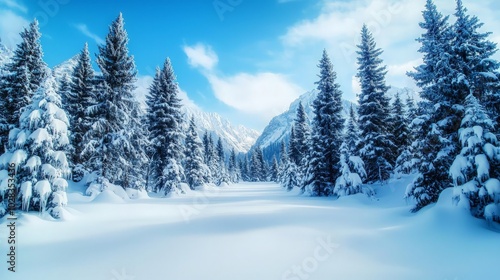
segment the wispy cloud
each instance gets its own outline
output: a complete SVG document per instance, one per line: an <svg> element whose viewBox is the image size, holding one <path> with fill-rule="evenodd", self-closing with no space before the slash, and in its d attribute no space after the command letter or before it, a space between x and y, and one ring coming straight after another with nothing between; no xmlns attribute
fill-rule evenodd
<svg viewBox="0 0 500 280"><path fill-rule="evenodd" d="M3 5L9 8L17 10L24 13L27 13L28 11L27 7L20 3L20 1L12 0L0 0L0 5Z"/></svg>
<svg viewBox="0 0 500 280"><path fill-rule="evenodd" d="M299 95L306 91L294 83L286 76L282 74L269 72L247 73L237 73L233 75L224 75L215 70L218 62L218 57L211 47L204 44L199 43L193 46L184 46L184 51L187 56L189 64L199 69L209 82L212 90L216 98L225 104L241 112L258 118L264 122L269 121L270 118L286 110L291 102L295 100Z"/></svg>
<svg viewBox="0 0 500 280"><path fill-rule="evenodd" d="M29 24L29 21L23 17L10 10L0 10L0 37L3 44L12 49L22 40L19 34L23 29L25 27Z"/></svg>
<svg viewBox="0 0 500 280"><path fill-rule="evenodd" d="M76 24L75 26L81 33L90 38L94 40L96 43L100 45L105 43L104 39L101 38L101 37L94 33L89 30L86 24Z"/></svg>
<svg viewBox="0 0 500 280"><path fill-rule="evenodd" d="M193 46L184 46L183 49L188 58L188 62L191 66L196 67L201 67L207 70L212 70L218 63L218 57L216 53L212 50L210 46L199 43Z"/></svg>

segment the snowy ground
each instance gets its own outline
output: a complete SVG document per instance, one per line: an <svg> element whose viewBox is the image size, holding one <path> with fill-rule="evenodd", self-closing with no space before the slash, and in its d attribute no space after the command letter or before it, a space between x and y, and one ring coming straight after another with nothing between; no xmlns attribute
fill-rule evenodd
<svg viewBox="0 0 500 280"><path fill-rule="evenodd" d="M0 279L102 280L150 280L161 279L184 280L207 280L328 279L419 279L433 280L498 279L498 254L500 246L500 234L487 227L484 221L477 220L451 205L451 194L448 190L442 196L439 204L415 214L408 213L410 208L401 198L409 177L389 185L376 187L379 201L371 200L361 195L346 198L336 201L326 198L301 197L284 191L277 185L244 183L219 189L194 192L182 197L141 199L124 202L110 194L104 194L91 202L74 187L69 194L71 215L63 222L46 221L35 214L23 215L18 230L18 261L16 273L7 272L4 260L0 265ZM1 250L4 259L6 221L1 219Z"/></svg>

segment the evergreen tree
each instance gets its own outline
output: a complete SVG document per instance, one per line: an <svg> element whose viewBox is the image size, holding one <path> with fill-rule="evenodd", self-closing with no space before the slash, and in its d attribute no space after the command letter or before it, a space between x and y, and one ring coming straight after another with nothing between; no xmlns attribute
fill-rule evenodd
<svg viewBox="0 0 500 280"><path fill-rule="evenodd" d="M410 133L409 128L406 117L406 112L403 104L400 97L400 93L398 92L395 97L394 101L392 105L390 122L391 126L391 134L393 138L394 147L393 154L399 156L410 144Z"/></svg>
<svg viewBox="0 0 500 280"><path fill-rule="evenodd" d="M189 127L188 132L186 136L186 151L185 166L186 180L191 189L193 189L198 186L208 183L208 176L209 170L204 162L203 153L203 145L198 135L196 125L194 119L195 118L191 118Z"/></svg>
<svg viewBox="0 0 500 280"><path fill-rule="evenodd" d="M181 101L178 97L178 86L176 82L176 78L169 58L167 58L161 71L158 69L147 99L148 111L148 128L150 136L150 141L153 147L155 156L152 159L151 178L152 190L156 192L161 192L167 195L173 192L180 192L180 184L184 177L184 171L181 165L184 153L183 142L184 135L182 126L183 120L183 115L181 112Z"/></svg>
<svg viewBox="0 0 500 280"><path fill-rule="evenodd" d="M313 104L314 112L314 120L313 118L311 145L308 163L307 177L305 184L308 185L309 191L312 195L323 196L331 194L333 184L340 174L339 159L340 161L340 148L342 141L342 135L344 127L344 120L342 116L342 93L340 89L340 85L336 82L337 76L326 50L324 50L322 57L318 66L320 70L318 85L318 95Z"/></svg>
<svg viewBox="0 0 500 280"><path fill-rule="evenodd" d="M273 160L272 165L270 168L269 176L268 181L275 182L277 183L278 181L279 165L277 160L276 157L273 157Z"/></svg>
<svg viewBox="0 0 500 280"><path fill-rule="evenodd" d="M224 148L223 146L222 139L219 137L216 148L215 160L217 168L217 170L214 177L215 177L216 183L218 185L220 185L224 183L226 184L230 183L230 178L227 170L225 156Z"/></svg>
<svg viewBox="0 0 500 280"><path fill-rule="evenodd" d="M424 65L418 67L416 72L410 74L422 89L422 95L429 109L421 127L420 139L422 150L422 157L419 169L420 175L412 185L408 186L407 197L412 197L417 200L416 211L431 203L436 202L442 190L453 185L448 179L448 173L453 159L460 151L458 136L456 132L459 128L464 112L465 98L471 93L481 100L487 100L494 88L495 70L499 68L498 62L492 61L491 57L496 50L496 45L487 40L489 33L479 33L479 29L482 25L476 17L470 17L460 0L457 1L457 6L455 15L457 19L452 28L447 24L447 20L437 10L433 2L429 0L424 11L424 21L420 26L427 31L419 40L422 44L420 52L424 53Z"/></svg>
<svg viewBox="0 0 500 280"><path fill-rule="evenodd" d="M289 164L289 160L285 142L283 141L281 141L280 150L280 157L278 175L278 183L282 184L283 185L285 181L286 168L287 168Z"/></svg>
<svg viewBox="0 0 500 280"><path fill-rule="evenodd" d="M406 128L408 132L407 137L407 146L403 149L401 151L396 161L395 174L409 174L417 171L418 161L419 163L418 148L418 143L415 136L420 129L418 125L417 126L418 122L414 122L417 118L418 113L413 97L408 94L406 101L406 111L404 117Z"/></svg>
<svg viewBox="0 0 500 280"><path fill-rule="evenodd" d="M359 144L359 132L357 122L356 114L352 105L350 106L349 117L341 148L340 163L341 173L335 182L335 186L332 193L336 196L346 196L364 192L368 195L373 195L373 191L367 187L363 188L362 184L366 177L366 172L364 168L364 162L359 156L357 148Z"/></svg>
<svg viewBox="0 0 500 280"><path fill-rule="evenodd" d="M44 79L48 76L48 71L45 63L42 58L43 54L40 42L41 35L39 31L38 21L35 19L31 24L20 33L21 41L17 46L14 52L14 55L9 63L5 66L2 81L0 81L0 97L3 101L3 114L4 120L0 123L3 128L0 132L0 136L2 149L8 141L8 135L10 130L19 126L20 117L26 107L31 104L32 98Z"/></svg>
<svg viewBox="0 0 500 280"><path fill-rule="evenodd" d="M96 105L97 101L95 97L95 75L92 66L87 44L85 44L83 49L79 55L77 64L73 72L71 80L69 84L70 89L65 96L63 104L70 117L71 131L71 138L72 150L70 156L70 160L73 166L73 180L80 181L84 174L83 167L89 159L82 154L86 144L84 137L87 132L91 127L92 122L87 111L90 107Z"/></svg>
<svg viewBox="0 0 500 280"><path fill-rule="evenodd" d="M358 72L357 76L360 80L361 86L361 92L359 96L359 107L358 111L361 134L361 156L366 164L367 182L384 181L389 179L396 157L390 152L394 150L394 144L389 135L389 123L390 119L389 104L389 99L387 95L388 88L385 83L386 67L381 65L383 61L379 58L383 51L377 48L373 36L365 24L361 32L361 43L358 47Z"/></svg>
<svg viewBox="0 0 500 280"><path fill-rule="evenodd" d="M454 200L468 208L474 216L483 218L486 216L487 220L500 222L500 214L497 210L500 205L500 183L499 179L500 161L500 148L498 140L493 132L494 126L485 109L479 103L478 99L471 94L467 97L465 111L465 115L461 123L461 128L459 131L459 136L462 148L460 153L455 159L450 169L450 176L453 180L455 188L454 195Z"/></svg>
<svg viewBox="0 0 500 280"><path fill-rule="evenodd" d="M236 183L238 183L239 182L241 178L241 173L238 164L236 154L236 152L234 148L231 151L230 157L229 159L228 170L231 182Z"/></svg>
<svg viewBox="0 0 500 280"><path fill-rule="evenodd" d="M86 143L83 154L89 157L89 161L93 170L98 172L97 182L105 189L107 181L114 184L120 185L124 188L134 188L138 186L130 178L130 171L135 169L142 168L142 166L132 166L137 157L145 157L141 155L142 149L136 145L133 132L139 129L140 122L137 111L139 106L133 95L133 90L135 89L136 73L133 57L129 55L127 46L128 42L128 37L124 27L124 22L121 13L110 26L105 45L99 46L99 53L97 57L97 63L103 75L96 80L97 85L96 104L88 109L91 116L91 129L86 134Z"/></svg>
<svg viewBox="0 0 500 280"><path fill-rule="evenodd" d="M33 96L32 103L24 109L19 121L20 127L11 129L8 151L1 156L1 161L4 165L0 166L2 175L6 175L9 163L14 164L16 169L16 191L19 195L15 204L18 210L48 212L53 218L60 218L62 214L62 207L67 204L66 189L69 183L64 179L70 172L65 152L69 144L68 133L69 122L65 112L61 108L61 98L56 92L56 83L53 77L49 76ZM5 214L7 189L1 186L7 186L8 177L4 176L1 180L0 187L0 215Z"/></svg>

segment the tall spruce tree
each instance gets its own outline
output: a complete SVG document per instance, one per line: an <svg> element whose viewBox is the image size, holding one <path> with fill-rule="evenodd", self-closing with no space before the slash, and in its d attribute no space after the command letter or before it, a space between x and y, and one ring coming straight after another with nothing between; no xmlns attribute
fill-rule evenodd
<svg viewBox="0 0 500 280"><path fill-rule="evenodd" d="M222 140L219 136L218 142L217 140L216 152L215 154L217 170L215 178L216 182L217 185L226 184L230 183L230 178L227 170L226 163L226 159Z"/></svg>
<svg viewBox="0 0 500 280"><path fill-rule="evenodd" d="M154 150L154 155L152 158L151 176L152 190L156 192L161 192L165 195L175 192L181 192L180 184L184 177L184 171L181 164L183 160L184 152L183 143L184 137L182 125L183 121L183 115L181 112L181 101L178 97L178 86L176 82L176 78L170 61L167 57L162 69L158 69L147 99L148 111L148 119L147 124L150 136L150 141Z"/></svg>
<svg viewBox="0 0 500 280"><path fill-rule="evenodd" d="M231 151L229 159L228 168L228 170L231 182L236 183L238 183L239 182L241 178L241 174L240 169L238 165L236 153L235 149L233 148Z"/></svg>
<svg viewBox="0 0 500 280"><path fill-rule="evenodd" d="M391 129L390 133L393 138L394 147L393 154L397 156L401 155L406 148L411 144L410 136L409 123L407 122L405 105L403 103L401 99L400 93L398 91L392 104L390 121Z"/></svg>
<svg viewBox="0 0 500 280"><path fill-rule="evenodd" d="M344 126L344 119L342 115L342 94L340 86L337 82L337 75L325 49L318 66L320 70L318 85L318 95L313 104L314 116L312 127L311 147L309 157L306 184L309 188L309 192L313 195L325 196L331 194L333 184L340 174L340 168L339 164L340 156L340 149L342 142L342 137Z"/></svg>
<svg viewBox="0 0 500 280"><path fill-rule="evenodd" d="M495 209L499 209L500 203L500 183L499 179L500 159L500 148L498 140L496 136L493 132L494 128L493 122L488 115L484 108L479 102L477 98L470 94L466 100L465 115L461 123L461 128L458 133L462 148L461 152L456 157L450 169L450 176L455 187L454 196L454 200L469 209L474 216L494 221L500 222L500 213ZM490 211L484 211L488 207Z"/></svg>
<svg viewBox="0 0 500 280"><path fill-rule="evenodd" d="M20 127L11 129L8 150L0 157L3 166L0 166L0 174L4 175L0 179L0 216L5 215L7 190L1 186L7 186L9 164L14 164L16 169L15 179L16 183L16 210L47 212L54 218L60 218L63 213L61 208L67 204L66 190L68 183L64 178L69 175L70 170L66 156L66 151L69 144L68 131L69 122L65 112L61 108L61 98L56 92L56 83L54 77L49 76L43 83L32 98L32 103L24 108L19 121Z"/></svg>
<svg viewBox="0 0 500 280"><path fill-rule="evenodd" d="M185 142L186 147L185 168L186 180L191 189L193 189L206 183L208 183L208 176L209 170L207 166L204 162L203 155L203 145L198 135L196 126L194 118L191 118Z"/></svg>
<svg viewBox="0 0 500 280"><path fill-rule="evenodd" d="M88 157L85 157L83 153L86 143L84 137L87 132L91 127L92 121L87 111L90 107L96 105L97 101L95 97L95 75L92 67L90 55L88 49L88 44L85 44L78 58L77 64L73 72L69 86L70 90L66 93L64 106L70 117L71 131L71 138L72 150L70 155L70 159L73 166L73 180L78 181L83 177L83 166L88 161Z"/></svg>
<svg viewBox="0 0 500 280"><path fill-rule="evenodd" d="M36 19L20 33L21 41L17 46L14 52L14 55L9 63L4 68L5 72L0 83L0 97L3 101L3 112L4 120L2 125L3 129L0 131L1 147L1 151L7 142L9 132L12 128L19 127L20 116L26 107L31 104L32 98L35 93L48 75L48 70L43 58L43 53L40 41L41 36L39 29L38 21Z"/></svg>
<svg viewBox="0 0 500 280"><path fill-rule="evenodd" d="M415 72L410 74L422 89L422 96L428 105L427 116L423 117L423 125L419 136L422 149L422 158L419 168L420 176L408 187L407 196L415 198L417 202L415 211L431 203L436 202L442 190L452 186L448 174L453 159L460 151L459 141L457 132L463 117L465 100L468 95L472 94L480 100L487 100L494 88L495 72L499 65L490 58L496 50L496 45L486 39L490 33L480 33L479 29L482 25L477 18L468 15L462 1L458 0L455 15L457 19L453 26L449 26L446 19L438 11L433 2L428 0L424 14L424 21L421 25L427 32L418 40L423 44L420 50L424 55L424 65L417 68Z"/></svg>
<svg viewBox="0 0 500 280"><path fill-rule="evenodd" d="M382 65L383 61L380 57L382 50L376 47L376 44L372 34L368 29L366 25L364 25L361 32L361 43L358 47L358 71L357 75L361 84L361 92L359 96L359 124L361 132L361 145L360 149L362 158L366 164L367 182L384 181L390 177L396 157L390 152L394 150L394 145L389 134L389 123L390 119L389 102L387 95L388 88L385 83L386 67Z"/></svg>
<svg viewBox="0 0 500 280"><path fill-rule="evenodd" d="M99 175L96 180L104 189L107 181L119 185L125 188L136 187L131 181L129 171L140 166L131 166L140 150L134 143L132 138L133 132L138 129L137 112L138 104L133 95L133 90L135 89L136 73L133 56L129 55L128 48L128 37L124 27L122 13L110 25L105 44L99 47L99 53L97 57L97 63L103 75L97 79L97 95L98 102L88 110L92 113L91 129L87 134L87 144L83 153L93 159L93 171L97 171Z"/></svg>

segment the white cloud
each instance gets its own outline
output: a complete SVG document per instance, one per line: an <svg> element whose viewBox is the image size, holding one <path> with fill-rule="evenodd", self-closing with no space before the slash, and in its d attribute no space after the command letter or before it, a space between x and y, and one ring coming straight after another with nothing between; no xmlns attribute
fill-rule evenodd
<svg viewBox="0 0 500 280"><path fill-rule="evenodd" d="M293 101L301 94L305 92L303 89L293 83L285 76L280 74L266 72L254 74L242 73L229 77L221 77L211 74L206 78L208 78L215 96L224 103L238 110L248 114L257 116L266 121L286 110Z"/></svg>
<svg viewBox="0 0 500 280"><path fill-rule="evenodd" d="M421 58L421 54L417 52L420 46L415 40L424 32L418 25L422 20L422 12L426 1L410 1L390 0L330 1L324 0L322 4L322 9L317 16L297 22L288 28L280 38L284 48L284 53L292 53L293 57L288 57L285 61L296 61L305 57L311 58L311 53L316 53L318 58L323 48L327 49L331 57L346 99L354 99L358 88L352 77L357 73L356 53L360 38L359 34L363 24L367 24L373 34L378 47L382 48L384 52L381 56L388 68L387 83L397 87L415 87L414 81L406 75L406 71L411 70ZM470 0L464 0L470 14L478 16L485 25L483 30L496 32L495 27L500 25L500 19L497 14L500 9L500 2L493 0L474 1ZM455 1L441 0L435 0L438 9L445 15L453 15L455 7ZM307 70L303 70L304 66L294 70L295 76L304 77L311 71L311 67ZM494 33L490 40L500 41L498 34ZM451 16L449 21L453 23L455 17ZM500 52L495 56L500 58Z"/></svg>
<svg viewBox="0 0 500 280"><path fill-rule="evenodd" d="M14 0L0 0L0 4L2 4L8 7L9 8L21 11L21 12L26 13L28 12L28 9L22 4L18 1Z"/></svg>
<svg viewBox="0 0 500 280"><path fill-rule="evenodd" d="M97 44L101 45L105 43L104 39L101 38L101 37L94 33L89 30L86 24L76 24L75 27L82 33L86 36L90 38L96 42Z"/></svg>
<svg viewBox="0 0 500 280"><path fill-rule="evenodd" d="M218 63L218 57L216 53L211 49L211 47L204 44L199 43L193 46L184 46L183 49L185 53L188 57L188 63L192 66L197 68L201 67L206 70L212 70Z"/></svg>
<svg viewBox="0 0 500 280"><path fill-rule="evenodd" d="M19 34L23 29L25 27L29 25L29 21L23 17L18 15L12 11L8 10L0 10L0 38L2 39L2 43L8 47L12 49L22 40Z"/></svg>
<svg viewBox="0 0 500 280"><path fill-rule="evenodd" d="M194 46L184 46L183 48L188 58L189 64L200 69L202 74L208 79L215 97L225 104L241 112L257 117L262 121L266 121L287 109L291 102L295 100L299 95L305 92L302 88L293 83L288 77L282 74L269 72L249 73L239 73L232 75L223 75L215 71L218 61L218 55L207 45L199 43Z"/></svg>

